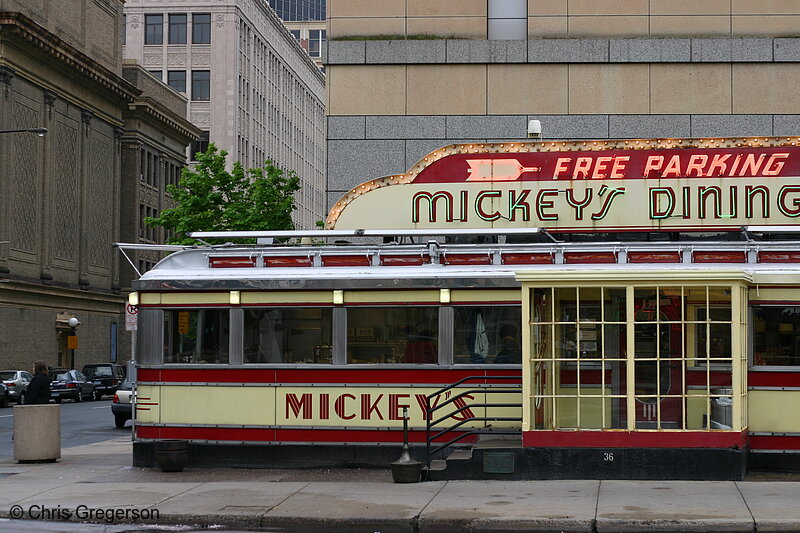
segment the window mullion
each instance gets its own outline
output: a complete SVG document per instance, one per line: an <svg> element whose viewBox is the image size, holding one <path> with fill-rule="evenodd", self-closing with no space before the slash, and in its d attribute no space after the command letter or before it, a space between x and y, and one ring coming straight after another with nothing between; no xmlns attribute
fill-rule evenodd
<svg viewBox="0 0 800 533"><path fill-rule="evenodd" d="M734 431L740 431L747 424L743 424L742 412L743 394L742 373L746 364L746 359L743 360L742 353L743 346L742 333L742 320L743 306L741 293L743 289L740 285L733 285L731 288L731 349L731 365L732 415L731 426Z"/></svg>
<svg viewBox="0 0 800 533"><path fill-rule="evenodd" d="M626 391L627 419L627 429L631 431L635 429L636 416L635 391L635 365L634 361L636 348L635 343L634 318L634 288L631 284L626 287L626 341L628 348L626 352Z"/></svg>

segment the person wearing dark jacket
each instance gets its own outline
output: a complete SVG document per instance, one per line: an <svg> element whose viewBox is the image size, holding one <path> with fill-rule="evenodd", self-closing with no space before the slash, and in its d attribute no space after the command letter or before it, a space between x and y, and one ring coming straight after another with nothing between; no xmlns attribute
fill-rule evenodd
<svg viewBox="0 0 800 533"><path fill-rule="evenodd" d="M33 369L34 376L29 385L25 397L25 405L42 404L48 404L50 401L50 379L48 375L47 366L41 359L34 362Z"/></svg>

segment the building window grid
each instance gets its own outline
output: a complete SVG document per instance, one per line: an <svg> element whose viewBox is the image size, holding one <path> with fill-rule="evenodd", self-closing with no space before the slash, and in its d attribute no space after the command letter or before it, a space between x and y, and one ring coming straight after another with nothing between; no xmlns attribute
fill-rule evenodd
<svg viewBox="0 0 800 533"><path fill-rule="evenodd" d="M605 304L600 306L600 322L591 322L605 334L605 325L625 326L626 339L635 338L635 326L680 326L681 351L678 357L661 357L661 335L656 335L656 355L649 358L629 358L623 354L616 357L608 357L605 336L599 344L600 358L581 357L581 325L589 323L581 318L581 290L594 290L598 287L570 287L575 290L577 311L574 320L536 320L537 313L532 309L531 324L533 339L537 337L536 330L549 331L549 357L544 357L545 353L537 354L539 343L533 342L531 355L534 360L534 376L545 370L551 389L533 393L533 403L540 401L548 405L553 429L588 429L613 428L608 418L606 400L628 401L632 395L635 402L651 399L658 400L652 403L656 417L656 426L652 428L636 427L636 419L617 429L672 429L663 427L661 399L680 398L682 404L680 430L709 430L712 413L712 401L732 399L732 395L718 393L720 389L732 388L732 375L730 384L712 384L711 373L715 363L724 367L731 366L734 354L739 353L737 364L746 366L746 350L732 346L732 353L717 357L712 356L711 325L727 325L731 338L735 339L734 327L746 327L744 316L739 319L743 324L738 325L733 323L733 305L746 305L746 296L742 296L745 303L726 301L731 313L730 320L715 320L706 312L704 321L684 315L687 307L687 290L697 291L698 287L682 286L656 286L656 295L661 288L680 289L682 306L680 319L662 321L660 311L656 311L656 321L636 320L631 314L633 300L626 308L625 321L607 320ZM657 387L662 383L662 362L680 363L680 394L641 394L635 393L607 394L606 364L615 363L629 367L631 363L655 362ZM581 401L601 399L601 424L598 428L581 423ZM572 325L576 332L576 357L566 357L559 353L559 329ZM600 370L600 394L590 394L582 392L581 366L586 370ZM574 395L553 390L552 384L559 383L559 375L563 367L574 369L576 378ZM690 424L687 420L687 402L691 400L705 400L704 424ZM699 326L706 330L704 353L691 353L695 343L688 341L686 333ZM575 400L575 425L560 425L558 421L563 418L558 400ZM687 372L705 372L705 386L693 389L691 394L687 387ZM704 305L706 309L725 306L710 299L711 290L728 288L717 286L705 286L705 303L693 305L696 309ZM556 291L565 287L535 289L549 292L549 315L554 318L556 313ZM745 389L743 383L739 383L740 404L744 404ZM626 302L634 297L634 287L629 286L626 292ZM604 293L621 287L599 287ZM548 429L543 426L532 429ZM658 297L655 304L660 305Z"/></svg>
<svg viewBox="0 0 800 533"><path fill-rule="evenodd" d="M163 44L163 14L145 14L145 30L144 45L159 45Z"/></svg>
<svg viewBox="0 0 800 533"><path fill-rule="evenodd" d="M186 70L169 70L167 74L167 84L171 87L176 91L182 93L186 93Z"/></svg>
<svg viewBox="0 0 800 533"><path fill-rule="evenodd" d="M168 14L168 44L187 44L187 14Z"/></svg>
<svg viewBox="0 0 800 533"><path fill-rule="evenodd" d="M192 44L211 44L211 13L194 13L192 16Z"/></svg>

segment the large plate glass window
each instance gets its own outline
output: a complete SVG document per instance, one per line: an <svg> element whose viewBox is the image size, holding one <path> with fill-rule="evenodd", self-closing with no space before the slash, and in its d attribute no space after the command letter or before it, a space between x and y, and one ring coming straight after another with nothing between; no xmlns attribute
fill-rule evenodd
<svg viewBox="0 0 800 533"><path fill-rule="evenodd" d="M514 306L457 306L453 307L454 317L453 360L454 364L521 364L521 306Z"/></svg>
<svg viewBox="0 0 800 533"><path fill-rule="evenodd" d="M764 305L752 307L753 355L752 364L756 366L788 366L795 367L800 365L800 306L794 305Z"/></svg>
<svg viewBox="0 0 800 533"><path fill-rule="evenodd" d="M332 335L332 308L271 308L267 309L244 309L244 363L331 363Z"/></svg>
<svg viewBox="0 0 800 533"><path fill-rule="evenodd" d="M193 310L164 310L164 363L204 364L211 363L225 364L229 363L229 338L230 334L229 313L228 309L197 309Z"/></svg>
<svg viewBox="0 0 800 533"><path fill-rule="evenodd" d="M347 309L347 362L353 364L399 363L420 364L438 364L439 312L438 307L399 307L351 307Z"/></svg>

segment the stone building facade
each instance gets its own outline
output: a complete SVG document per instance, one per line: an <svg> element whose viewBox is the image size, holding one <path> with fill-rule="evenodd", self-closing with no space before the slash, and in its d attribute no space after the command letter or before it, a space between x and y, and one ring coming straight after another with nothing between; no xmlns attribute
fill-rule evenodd
<svg viewBox="0 0 800 533"><path fill-rule="evenodd" d="M29 369L33 360L42 358L52 366L80 366L90 362L128 359L128 338L124 333L123 302L131 274L112 245L139 223L126 210L129 198L123 193L132 176L123 172L123 161L128 139L155 137L162 153L179 154L198 132L182 117L180 105L170 111L154 101L158 96L123 76L121 32L122 0L85 0L67 3L42 0L0 0L0 131L41 127L48 129L43 138L30 133L0 133L0 340L0 367ZM68 319L78 317L78 348L73 352L67 347ZM150 102L152 111L140 110Z"/></svg>
<svg viewBox="0 0 800 533"><path fill-rule="evenodd" d="M489 142L526 139L528 120L541 120L544 139L670 138L781 135L798 135L800 125L800 42L796 31L800 24L800 3L794 0L709 0L687 1L629 0L602 2L588 0L423 0L329 0L328 9L327 75L328 79L328 207L353 186L364 181L405 171L435 148L459 142Z"/></svg>
<svg viewBox="0 0 800 533"><path fill-rule="evenodd" d="M324 115L324 76L264 0L194 0L179 3L165 0L129 0L125 5L126 35L125 56L139 61L154 75L188 97L190 121L202 130L203 139L211 141L229 153L229 163L238 160L247 168L261 165L268 157L281 166L296 171L301 180L301 189L296 196L298 209L294 214L295 227L308 229L324 218L325 162ZM205 145L201 143L194 149L203 149Z"/></svg>

